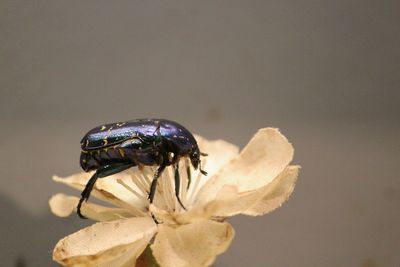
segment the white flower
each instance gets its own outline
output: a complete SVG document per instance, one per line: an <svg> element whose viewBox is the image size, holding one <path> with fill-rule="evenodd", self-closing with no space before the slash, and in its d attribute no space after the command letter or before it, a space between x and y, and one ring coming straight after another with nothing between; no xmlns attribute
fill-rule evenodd
<svg viewBox="0 0 400 267"><path fill-rule="evenodd" d="M177 201L174 192L174 177L172 168L167 168L159 180L153 205L149 205L147 195L155 168L146 168L142 171L134 168L112 176L100 179L96 182L92 195L96 198L112 204L119 208L107 207L89 202L82 204L82 214L99 222L66 237L58 242L53 253L54 260L66 266L133 266L137 259L149 243L154 256L160 266L208 266L213 263L217 255L224 252L229 246L234 236L234 230L230 224L224 221L227 217L239 214L255 216L267 213L281 206L288 198L294 188L300 166L289 165L293 157L293 147L277 129L261 128L240 153L237 147L222 140L210 141L198 136L196 138L201 151L210 155L202 159L203 167L209 174L205 176L192 169L192 183L187 191L186 161L180 162L181 186L180 197L187 210L183 209ZM75 211L79 198L58 193L49 200L52 213L62 217L68 216ZM90 177L91 173L82 173L65 178L53 177L54 180L82 190ZM151 217L151 212L162 223L156 224Z"/></svg>

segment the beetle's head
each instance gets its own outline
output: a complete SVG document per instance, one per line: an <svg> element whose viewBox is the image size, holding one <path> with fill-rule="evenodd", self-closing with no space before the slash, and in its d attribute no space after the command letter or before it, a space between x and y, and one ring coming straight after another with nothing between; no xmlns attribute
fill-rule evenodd
<svg viewBox="0 0 400 267"><path fill-rule="evenodd" d="M200 159L200 152L198 148L195 149L194 148L190 154L190 160L194 168L197 169L199 165L201 160Z"/></svg>
<svg viewBox="0 0 400 267"><path fill-rule="evenodd" d="M201 167L201 161L200 157L202 154L199 149L200 148L196 148L198 147L194 148L190 154L190 159L193 166L196 171L200 166L200 171L203 175L207 175L207 172L203 171Z"/></svg>

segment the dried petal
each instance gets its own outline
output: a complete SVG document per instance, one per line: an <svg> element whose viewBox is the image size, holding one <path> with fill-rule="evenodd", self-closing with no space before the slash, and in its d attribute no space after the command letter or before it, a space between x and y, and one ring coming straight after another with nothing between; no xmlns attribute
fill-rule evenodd
<svg viewBox="0 0 400 267"><path fill-rule="evenodd" d="M265 214L281 206L289 197L293 191L296 183L300 167L301 166L288 166L273 182L260 191L262 191L263 197L252 206L242 213L248 215L254 216L261 215Z"/></svg>
<svg viewBox="0 0 400 267"><path fill-rule="evenodd" d="M199 220L191 224L182 225L175 228L167 225L159 225L159 231L151 248L154 256L159 264L164 267L180 267L189 266L193 267L208 266L212 264L215 260L216 256L227 250L234 236L234 230L230 224L206 220Z"/></svg>
<svg viewBox="0 0 400 267"><path fill-rule="evenodd" d="M279 207L288 199L294 188L298 173L299 166L288 166L281 174L270 183L256 190L252 190L245 192L239 193L235 196L228 199L223 199L221 200L217 199L206 204L205 206L212 206L217 207L213 215L220 217L227 217L239 214L243 214L255 216L267 213ZM221 191L226 191L224 187Z"/></svg>
<svg viewBox="0 0 400 267"><path fill-rule="evenodd" d="M68 266L82 265L83 266L113 266L112 262L119 262L119 264L136 261L137 257L141 254L156 231L157 227L151 218L131 218L106 222L100 222L79 231L66 237L58 242L53 252L53 259L63 265Z"/></svg>
<svg viewBox="0 0 400 267"><path fill-rule="evenodd" d="M202 205L217 198L217 196L225 185L232 185L236 186L239 194L257 189L267 185L282 172L292 159L294 150L292 146L288 141L277 129L269 128L265 128L259 130L237 157L225 165L212 177L208 181L200 191L197 197L195 205Z"/></svg>
<svg viewBox="0 0 400 267"><path fill-rule="evenodd" d="M66 217L73 213L77 205L78 201L79 200L75 197L69 196L60 193L51 197L49 201L49 205L52 212L54 214L60 217Z"/></svg>

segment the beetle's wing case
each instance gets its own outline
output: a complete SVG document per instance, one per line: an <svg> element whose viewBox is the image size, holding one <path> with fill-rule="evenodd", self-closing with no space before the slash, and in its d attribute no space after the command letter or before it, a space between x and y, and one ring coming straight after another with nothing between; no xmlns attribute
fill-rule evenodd
<svg viewBox="0 0 400 267"><path fill-rule="evenodd" d="M86 151L102 149L110 146L114 146L122 143L128 140L137 138L137 135L135 131L132 127L127 127L125 123L114 123L110 124L106 124L92 129L82 138L81 143L81 148Z"/></svg>
<svg viewBox="0 0 400 267"><path fill-rule="evenodd" d="M122 144L130 140L133 140L133 143L137 144L138 148L140 146L139 142L141 141L144 146L146 145L146 137L154 135L156 131L157 127L156 123L152 120L131 120L133 121L115 123L107 124L94 128L85 135L81 141L81 148L86 151L95 150L117 145Z"/></svg>

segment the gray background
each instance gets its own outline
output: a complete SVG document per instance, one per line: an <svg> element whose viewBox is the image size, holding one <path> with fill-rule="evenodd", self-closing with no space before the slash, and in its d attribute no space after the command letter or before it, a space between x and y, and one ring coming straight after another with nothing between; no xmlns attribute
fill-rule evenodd
<svg viewBox="0 0 400 267"><path fill-rule="evenodd" d="M264 217L254 218L241 216L231 219L237 234L228 252L218 258L215 266L400 266L400 217L399 150L400 21L398 1L82 1L3 1L0 6L0 205L2 213L0 224L0 266L52 266L51 250L58 239L90 223L77 218L59 219L49 213L47 201L52 194L66 189L50 180L52 174L67 175L80 171L78 163L80 139L87 130L99 124L142 117L163 117L179 121L192 131L211 138L223 138L242 147L259 127L278 126L295 146L295 162L303 167L294 195L282 208Z"/></svg>

